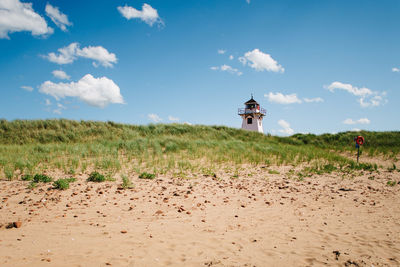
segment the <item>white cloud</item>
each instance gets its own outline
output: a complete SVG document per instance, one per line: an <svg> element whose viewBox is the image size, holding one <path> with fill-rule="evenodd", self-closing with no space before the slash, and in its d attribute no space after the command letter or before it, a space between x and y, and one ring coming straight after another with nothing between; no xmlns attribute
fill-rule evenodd
<svg viewBox="0 0 400 267"><path fill-rule="evenodd" d="M284 134L291 135L294 133L294 130L291 128L289 123L282 119L278 121L278 124L284 129L280 129L279 132Z"/></svg>
<svg viewBox="0 0 400 267"><path fill-rule="evenodd" d="M268 98L269 101L272 102L280 104L287 104L302 103L302 101L298 98L296 94L291 94L285 95L281 93L273 93L271 92L267 94L264 94L264 97Z"/></svg>
<svg viewBox="0 0 400 267"><path fill-rule="evenodd" d="M52 105L51 101L49 99L45 99L45 105L48 106Z"/></svg>
<svg viewBox="0 0 400 267"><path fill-rule="evenodd" d="M387 99L385 98L386 94L386 92L382 92L384 93L378 93L372 97L370 98L361 98L358 100L360 104L361 107L372 107L379 106L383 104L387 103ZM378 95L379 94L381 95Z"/></svg>
<svg viewBox="0 0 400 267"><path fill-rule="evenodd" d="M243 57L239 57L239 61L244 65L248 64L249 66L257 71L266 71L279 72L283 73L284 72L284 68L280 65L279 65L277 61L272 58L269 54L261 52L259 49L255 49L252 51L246 52Z"/></svg>
<svg viewBox="0 0 400 267"><path fill-rule="evenodd" d="M231 66L225 64L223 65L219 66L221 67L215 66L211 67L210 69L215 71L217 70L229 72L229 73L239 75L237 76L241 76L243 73L237 69L236 68L232 68Z"/></svg>
<svg viewBox="0 0 400 267"><path fill-rule="evenodd" d="M78 56L94 60L98 62L105 67L113 67L112 63L116 63L117 61L116 55L113 53L109 53L106 49L101 46L89 46L87 47L82 48L84 49L79 49L77 50L77 54Z"/></svg>
<svg viewBox="0 0 400 267"><path fill-rule="evenodd" d="M158 123L162 121L162 117L161 119L157 114L148 114L148 116L147 116L149 120L154 121L152 122Z"/></svg>
<svg viewBox="0 0 400 267"><path fill-rule="evenodd" d="M315 103L324 102L324 100L322 98L318 97L314 98L303 98L304 102L308 103L312 103L315 102Z"/></svg>
<svg viewBox="0 0 400 267"><path fill-rule="evenodd" d="M65 71L59 70L55 70L53 71L52 72L53 76L60 79L64 79L69 80L70 78L71 77L64 72Z"/></svg>
<svg viewBox="0 0 400 267"><path fill-rule="evenodd" d="M171 116L168 116L168 120L174 122L175 122L179 121L179 118Z"/></svg>
<svg viewBox="0 0 400 267"><path fill-rule="evenodd" d="M216 52L218 52L218 54L225 54L226 52L226 50L220 49Z"/></svg>
<svg viewBox="0 0 400 267"><path fill-rule="evenodd" d="M400 72L400 69L396 67L393 67L392 70L392 72Z"/></svg>
<svg viewBox="0 0 400 267"><path fill-rule="evenodd" d="M57 100L67 97L76 97L83 101L92 106L99 107L103 108L104 107L111 103L119 104L123 104L124 102L122 95L120 93L120 88L111 80L106 77L95 78L90 74L88 74L83 77L77 82L63 83L54 83L50 81L43 82L40 87L39 92L49 95L53 96Z"/></svg>
<svg viewBox="0 0 400 267"><path fill-rule="evenodd" d="M371 121L370 120L366 118L362 118L358 120L354 120L349 118L350 119L346 119L342 122L345 124L351 125L354 124L370 124Z"/></svg>
<svg viewBox="0 0 400 267"><path fill-rule="evenodd" d="M358 128L354 128L350 131L359 132L362 130Z"/></svg>
<svg viewBox="0 0 400 267"><path fill-rule="evenodd" d="M29 86L21 86L21 88L27 91L32 92L34 90L33 87Z"/></svg>
<svg viewBox="0 0 400 267"><path fill-rule="evenodd" d="M129 20L130 19L138 18L139 19L143 21L147 24L151 26L156 23L162 26L164 23L157 13L159 12L148 4L144 3L141 11L134 8L126 5L122 8L121 6L117 7L118 11L122 14L122 16Z"/></svg>
<svg viewBox="0 0 400 267"><path fill-rule="evenodd" d="M233 60L234 58L233 54L232 56L231 54L229 57L230 60Z"/></svg>
<svg viewBox="0 0 400 267"><path fill-rule="evenodd" d="M365 87L359 88L352 85L339 82L334 82L329 85L324 87L330 91L333 92L338 89L346 91L351 94L355 96L359 97L358 102L359 102L361 107L370 107L379 106L385 104L387 101L385 97L387 92L383 92L373 91L370 89Z"/></svg>
<svg viewBox="0 0 400 267"><path fill-rule="evenodd" d="M45 9L46 14L63 32L67 31L67 26L71 26L72 24L68 19L68 17L60 11L58 7L54 7L48 3L47 2Z"/></svg>
<svg viewBox="0 0 400 267"><path fill-rule="evenodd" d="M22 3L18 0L0 0L0 38L5 38L9 39L8 34L14 32L28 31L35 36L51 34L53 33L53 29L48 26L44 18L34 11L32 7L32 3Z"/></svg>
<svg viewBox="0 0 400 267"><path fill-rule="evenodd" d="M105 67L112 67L113 63L117 63L117 58L115 54L110 52L106 49L101 46L90 46L80 49L79 43L72 43L65 47L58 49L59 54L58 55L53 52L49 53L45 58L52 62L59 64L68 64L73 62L79 57L86 58L94 60ZM97 66L97 62L95 65Z"/></svg>
<svg viewBox="0 0 400 267"><path fill-rule="evenodd" d="M45 56L48 60L54 63L61 64L68 64L73 62L77 58L76 55L76 50L78 49L79 45L78 43L71 43L70 45L65 47L61 48L58 49L59 54L57 56L56 54L52 52Z"/></svg>
<svg viewBox="0 0 400 267"><path fill-rule="evenodd" d="M339 89L344 90L356 96L362 96L362 97L373 94L373 93L370 89L363 87L361 88L355 87L350 84L346 84L339 82L334 82L332 83L326 87L329 91L334 92L335 89Z"/></svg>
<svg viewBox="0 0 400 267"><path fill-rule="evenodd" d="M66 109L66 107L60 103L57 103L57 107L61 109Z"/></svg>
<svg viewBox="0 0 400 267"><path fill-rule="evenodd" d="M344 119L343 123L348 125L361 124L370 124L370 120L367 118L360 118L359 120L355 120L355 122L353 119L349 118L345 120Z"/></svg>

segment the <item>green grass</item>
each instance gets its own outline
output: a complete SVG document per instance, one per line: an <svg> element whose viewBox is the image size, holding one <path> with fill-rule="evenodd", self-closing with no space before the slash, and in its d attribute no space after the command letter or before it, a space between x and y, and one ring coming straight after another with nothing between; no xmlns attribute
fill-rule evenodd
<svg viewBox="0 0 400 267"><path fill-rule="evenodd" d="M296 166L303 163L310 168L304 171L315 173L364 171L376 171L378 167L372 164L359 164L342 153L348 151L355 153L353 137L361 134L367 140L361 151L368 155L382 155L386 157L394 157L400 152L400 132L347 132L335 134L311 135L297 134L290 137L279 137L220 126L185 125L181 124L131 125L108 122L63 120L18 120L12 121L0 120L0 178L11 180L17 177L23 178L25 174L42 173L48 170L59 170L68 176L94 169L99 173L108 174L102 178L93 178L93 182L110 180L121 172L130 173L172 174L176 173L185 177L191 174L201 174L214 177L216 170L229 166L233 169L238 169L245 165L255 166L260 165L289 165Z"/></svg>
<svg viewBox="0 0 400 267"><path fill-rule="evenodd" d="M21 180L25 181L29 181L33 180L33 176L28 174L23 175L21 176Z"/></svg>
<svg viewBox="0 0 400 267"><path fill-rule="evenodd" d="M343 132L335 134L324 134L320 135L308 134L296 134L288 138L282 138L281 141L299 145L304 144L308 145L308 144L323 148L334 149L344 151L355 151L355 146L354 137L360 135L365 138L365 142L361 149L366 151L368 155L373 156L376 154L381 154L390 156L394 156L400 153L400 131L377 132L367 131L354 132L351 131L347 132Z"/></svg>
<svg viewBox="0 0 400 267"><path fill-rule="evenodd" d="M63 179L59 179L55 181L54 181L53 185L54 189L65 190L69 188L69 184L72 182L74 182L77 180L74 178L65 178Z"/></svg>
<svg viewBox="0 0 400 267"><path fill-rule="evenodd" d="M105 176L97 172L92 172L89 176L87 180L87 181L94 182L102 182L106 181L106 180Z"/></svg>
<svg viewBox="0 0 400 267"><path fill-rule="evenodd" d="M123 175L121 175L122 181L122 188L127 189L128 189L134 188L134 185L133 185L131 180L127 177L129 176Z"/></svg>
<svg viewBox="0 0 400 267"><path fill-rule="evenodd" d="M155 179L156 175L151 173L144 172L140 174L139 177L141 179Z"/></svg>
<svg viewBox="0 0 400 267"><path fill-rule="evenodd" d="M46 175L42 174L36 174L33 178L33 182L37 183L41 182L44 183L48 183L52 181L52 178Z"/></svg>

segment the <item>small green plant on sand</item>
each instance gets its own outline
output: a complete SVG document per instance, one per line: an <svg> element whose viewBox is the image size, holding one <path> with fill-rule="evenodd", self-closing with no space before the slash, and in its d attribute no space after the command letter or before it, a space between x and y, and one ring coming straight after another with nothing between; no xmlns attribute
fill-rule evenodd
<svg viewBox="0 0 400 267"><path fill-rule="evenodd" d="M53 185L55 189L64 190L68 189L71 182L75 182L77 180L74 178L66 178L64 179L59 179L54 182Z"/></svg>
<svg viewBox="0 0 400 267"><path fill-rule="evenodd" d="M130 189L134 187L134 186L129 178L125 175L121 175L122 179L122 188L126 189Z"/></svg>
<svg viewBox="0 0 400 267"><path fill-rule="evenodd" d="M396 181L389 180L387 183L388 186L395 186L396 185Z"/></svg>
<svg viewBox="0 0 400 267"><path fill-rule="evenodd" d="M36 187L37 185L37 183L32 181L28 186L28 189L32 189Z"/></svg>
<svg viewBox="0 0 400 267"><path fill-rule="evenodd" d="M22 176L21 179L21 180L25 181L29 181L33 180L33 176L28 174L26 174Z"/></svg>
<svg viewBox="0 0 400 267"><path fill-rule="evenodd" d="M268 170L268 173L271 174L280 174L280 172L275 170Z"/></svg>
<svg viewBox="0 0 400 267"><path fill-rule="evenodd" d="M42 182L43 183L47 183L52 181L52 178L46 175L42 174L37 174L33 177L33 181L36 183Z"/></svg>
<svg viewBox="0 0 400 267"><path fill-rule="evenodd" d="M155 178L155 174L144 172L140 174L139 177L141 179L153 179Z"/></svg>
<svg viewBox="0 0 400 267"><path fill-rule="evenodd" d="M106 181L106 180L105 176L97 172L93 172L89 175L89 179L88 177L87 181L96 182L102 182Z"/></svg>

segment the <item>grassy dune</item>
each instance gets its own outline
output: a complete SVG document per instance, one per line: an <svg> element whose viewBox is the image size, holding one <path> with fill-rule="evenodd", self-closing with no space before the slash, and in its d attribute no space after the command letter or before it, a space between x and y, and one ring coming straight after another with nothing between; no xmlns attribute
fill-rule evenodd
<svg viewBox="0 0 400 267"><path fill-rule="evenodd" d="M355 151L353 137L361 133L366 139L366 143L362 150L373 156L378 154L388 158L395 158L400 150L400 132L363 132L359 133L349 132L335 134L313 135L298 134L290 137L279 137L220 126L210 126L174 124L162 124L143 126L120 124L112 122L75 121L67 120L18 120L12 121L0 120L0 178L10 180L19 178L26 174L43 173L50 170L59 170L66 174L88 173L94 170L101 171L112 177L117 174L121 175L148 172L154 174L170 174L180 177L186 177L198 174L211 174L222 168L232 174L239 173L244 164L263 165L280 165L305 166L296 174L300 177L312 173L320 173L336 171L347 173L357 170L366 170L373 171L378 169L377 164L357 164L340 152Z"/></svg>

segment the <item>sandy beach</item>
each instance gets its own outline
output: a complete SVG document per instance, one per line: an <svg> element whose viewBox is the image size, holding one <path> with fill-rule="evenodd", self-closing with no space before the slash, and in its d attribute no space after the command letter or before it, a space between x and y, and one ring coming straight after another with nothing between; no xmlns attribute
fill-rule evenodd
<svg viewBox="0 0 400 267"><path fill-rule="evenodd" d="M43 184L33 189L27 189L28 181L1 181L0 203L0 266L219 266L398 266L400 262L400 208L399 185L387 186L387 180L399 180L400 173L381 170L379 174L365 172L354 178L341 177L337 174L316 175L299 180L287 177L288 167L276 167L280 174L270 174L265 166L258 166L250 173L241 173L238 178L227 175L222 171L214 177L204 175L188 179L160 176L152 181L131 177L134 189L122 189L119 182L92 183L86 181L87 175L83 174L77 176L77 181L64 191L54 190L50 184ZM22 222L12 227L9 223Z"/></svg>

